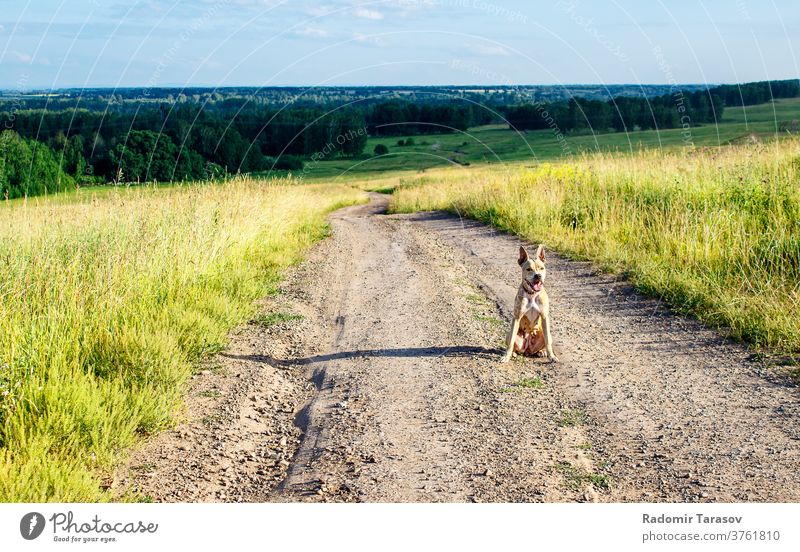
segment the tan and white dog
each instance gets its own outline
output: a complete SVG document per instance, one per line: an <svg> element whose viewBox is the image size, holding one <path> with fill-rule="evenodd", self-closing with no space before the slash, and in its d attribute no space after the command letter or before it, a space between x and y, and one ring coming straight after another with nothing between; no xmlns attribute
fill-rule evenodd
<svg viewBox="0 0 800 552"><path fill-rule="evenodd" d="M507 350L501 362L509 362L514 352L525 355L533 355L543 351L552 362L558 361L552 349L551 322L549 308L549 299L544 287L546 273L544 248L541 244L532 258L524 247L520 247L518 263L522 271L522 282L514 302L513 320L511 329L507 337Z"/></svg>

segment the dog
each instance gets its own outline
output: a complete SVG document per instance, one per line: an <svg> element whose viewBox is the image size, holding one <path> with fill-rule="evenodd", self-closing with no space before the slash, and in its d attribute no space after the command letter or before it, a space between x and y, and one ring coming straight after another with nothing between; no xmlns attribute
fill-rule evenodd
<svg viewBox="0 0 800 552"><path fill-rule="evenodd" d="M524 247L520 247L518 263L522 271L522 281L515 299L512 325L507 337L507 350L501 362L509 362L514 352L524 355L533 355L543 352L553 363L558 361L552 347L550 308L549 298L543 284L546 276L545 257L544 245L539 245L535 255L531 258Z"/></svg>

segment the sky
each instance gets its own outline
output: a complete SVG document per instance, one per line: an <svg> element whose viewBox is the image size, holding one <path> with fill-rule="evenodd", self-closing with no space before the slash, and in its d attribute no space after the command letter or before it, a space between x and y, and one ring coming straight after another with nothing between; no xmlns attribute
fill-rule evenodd
<svg viewBox="0 0 800 552"><path fill-rule="evenodd" d="M800 13L795 0L549 0L129 0L0 0L0 87L26 90L77 87L429 85L620 84L730 83L799 77L797 47L800 43Z"/></svg>

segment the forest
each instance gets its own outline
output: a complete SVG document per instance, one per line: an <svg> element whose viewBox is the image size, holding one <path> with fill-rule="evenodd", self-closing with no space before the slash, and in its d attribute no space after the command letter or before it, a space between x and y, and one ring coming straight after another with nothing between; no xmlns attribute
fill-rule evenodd
<svg viewBox="0 0 800 552"><path fill-rule="evenodd" d="M463 96L433 101L430 90L419 91L420 100L375 89L378 98L352 93L362 100L341 101L348 91L323 89L300 100L285 95L283 107L274 106L270 96L260 96L260 101L243 101L240 90L226 94L195 89L191 97L164 93L148 95L111 94L107 91L86 91L86 96L68 99L63 95L19 99L4 93L0 98L0 119L4 129L0 136L0 189L6 199L59 191L84 183L129 183L204 180L240 173L302 170L305 160L370 155L364 152L368 137L425 135L461 132L476 126L503 123L516 130L556 129L565 134L597 133L676 128L719 122L725 107L751 105L800 95L799 80L789 80L718 86L700 90L694 86L651 97L624 93L607 100L597 95L552 101L526 101L504 105L488 105Z"/></svg>

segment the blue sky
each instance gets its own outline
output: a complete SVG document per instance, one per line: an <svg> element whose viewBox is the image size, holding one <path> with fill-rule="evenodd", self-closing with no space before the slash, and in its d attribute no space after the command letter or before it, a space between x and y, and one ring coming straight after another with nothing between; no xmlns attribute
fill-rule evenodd
<svg viewBox="0 0 800 552"><path fill-rule="evenodd" d="M45 88L99 86L373 85L438 84L706 83L735 82L799 77L797 47L800 40L800 13L794 0L615 0L599 2L584 0L323 0L0 0L0 88Z"/></svg>

